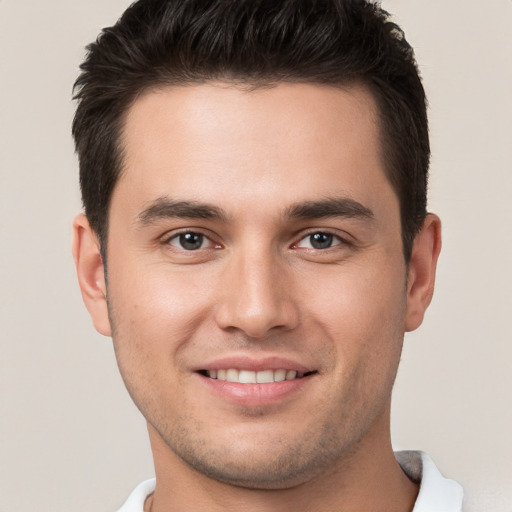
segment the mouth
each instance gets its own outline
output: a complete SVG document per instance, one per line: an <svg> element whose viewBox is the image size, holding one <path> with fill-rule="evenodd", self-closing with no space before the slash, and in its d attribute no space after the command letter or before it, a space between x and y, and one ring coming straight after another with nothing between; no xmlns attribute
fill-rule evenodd
<svg viewBox="0 0 512 512"><path fill-rule="evenodd" d="M309 371L303 372L294 370L280 369L267 369L256 371L246 369L226 368L218 368L220 369L200 370L198 373L207 378L215 380L241 384L271 384L277 382L292 381L302 379L316 373L316 371Z"/></svg>
<svg viewBox="0 0 512 512"><path fill-rule="evenodd" d="M257 358L242 354L235 354L211 361L194 369L195 374L209 392L223 400L245 408L256 407L259 411L261 407L287 403L311 389L315 389L316 376L319 375L319 369L311 366L306 366L297 360L270 355Z"/></svg>

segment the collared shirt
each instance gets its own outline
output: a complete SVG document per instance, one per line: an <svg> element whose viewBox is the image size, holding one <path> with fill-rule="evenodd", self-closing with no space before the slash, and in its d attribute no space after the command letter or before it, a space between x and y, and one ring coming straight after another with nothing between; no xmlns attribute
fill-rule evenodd
<svg viewBox="0 0 512 512"><path fill-rule="evenodd" d="M463 492L462 487L453 480L443 477L430 457L423 452L411 451L395 452L395 457L403 470L412 481L420 484L420 490L414 508L412 512L462 512ZM156 480L154 478L145 481L138 485L130 495L125 503L117 512L143 512L144 502L149 495L154 492Z"/></svg>
<svg viewBox="0 0 512 512"><path fill-rule="evenodd" d="M395 452L395 456L402 469L412 481L420 485L419 493L412 512L461 512L463 501L463 490L460 484L453 480L443 477L431 458L425 452L411 451Z"/></svg>

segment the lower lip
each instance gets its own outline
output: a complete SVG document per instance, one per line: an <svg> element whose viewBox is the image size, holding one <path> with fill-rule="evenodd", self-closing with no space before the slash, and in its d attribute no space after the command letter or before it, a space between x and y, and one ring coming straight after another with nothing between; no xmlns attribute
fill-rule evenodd
<svg viewBox="0 0 512 512"><path fill-rule="evenodd" d="M200 379L209 389L222 398L236 404L247 406L257 406L270 405L299 393L310 383L313 375L309 375L299 379L288 380L277 382L261 384L244 384L214 379L198 374L197 374Z"/></svg>

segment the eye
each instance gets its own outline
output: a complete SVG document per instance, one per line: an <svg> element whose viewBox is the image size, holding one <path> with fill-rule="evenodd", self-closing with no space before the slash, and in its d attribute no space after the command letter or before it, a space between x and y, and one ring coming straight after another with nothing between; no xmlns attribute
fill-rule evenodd
<svg viewBox="0 0 512 512"><path fill-rule="evenodd" d="M176 235L169 239L168 242L171 245L176 248L188 251L194 251L206 248L212 245L212 242L204 235L200 233L194 232L185 232Z"/></svg>
<svg viewBox="0 0 512 512"><path fill-rule="evenodd" d="M300 240L296 247L304 248L321 250L329 248L341 244L341 239L333 234L322 232L316 232L308 235Z"/></svg>

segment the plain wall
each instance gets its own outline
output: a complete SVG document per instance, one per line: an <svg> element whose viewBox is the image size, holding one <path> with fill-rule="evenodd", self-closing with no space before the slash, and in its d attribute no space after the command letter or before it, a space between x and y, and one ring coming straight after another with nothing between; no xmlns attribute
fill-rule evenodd
<svg viewBox="0 0 512 512"><path fill-rule="evenodd" d="M138 482L154 474L144 421L130 401L118 374L110 340L95 333L80 297L70 251L72 218L80 209L76 161L70 133L72 115L71 88L84 54L84 46L95 38L101 28L112 24L130 2L121 0L0 0L0 512L114 511ZM402 25L417 54L429 98L433 154L430 187L430 208L443 218L444 243L435 298L421 330L408 335L394 395L392 430L396 449L425 449L434 459L444 474L460 481L466 489L468 511L512 512L512 178L511 167L512 155L512 0L384 0L383 4Z"/></svg>

